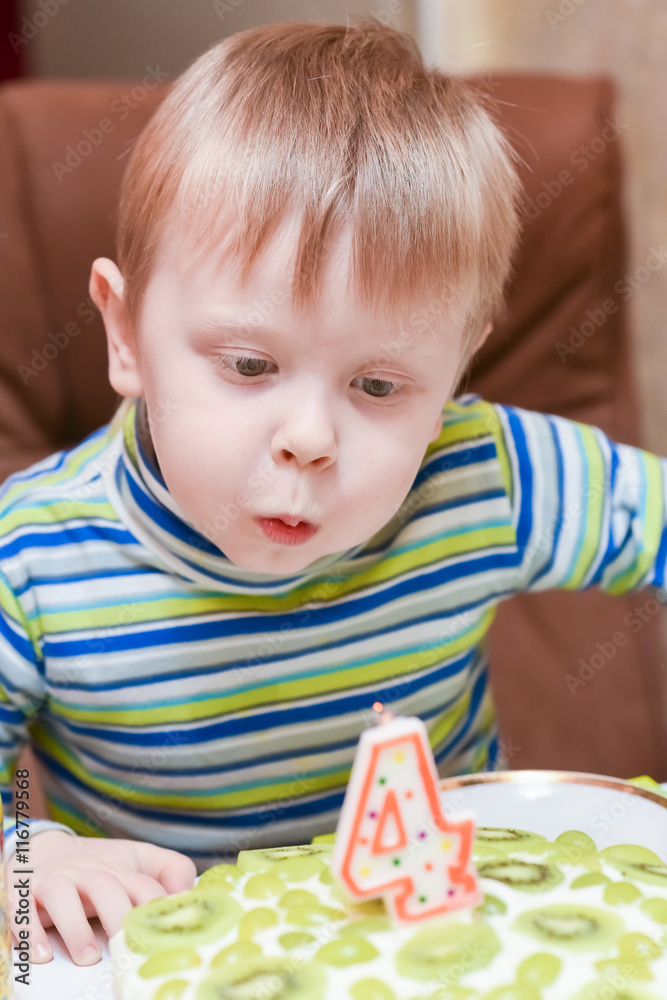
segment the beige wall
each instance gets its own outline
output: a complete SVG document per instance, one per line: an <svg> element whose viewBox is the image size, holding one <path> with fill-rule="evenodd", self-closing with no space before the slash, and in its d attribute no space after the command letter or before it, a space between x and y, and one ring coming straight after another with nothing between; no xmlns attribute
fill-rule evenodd
<svg viewBox="0 0 667 1000"><path fill-rule="evenodd" d="M437 9L439 37L430 43L439 63L451 71L462 73L494 68L508 68L582 74L607 74L619 85L619 116L627 126L623 138L627 164L626 198L630 228L631 250L630 270L642 267L653 247L667 246L667 5L663 0L460 0L421 0L421 11ZM632 294L630 305L637 345L637 372L640 384L646 445L667 456L667 264L655 272Z"/></svg>
<svg viewBox="0 0 667 1000"><path fill-rule="evenodd" d="M237 31L270 21L305 19L344 22L348 16L371 12L399 27L406 24L414 0L22 0L23 13L30 23L25 34L33 35L23 47L30 70L38 76L131 78L143 75L147 67L156 67L172 76L177 75L199 54L222 37Z"/></svg>

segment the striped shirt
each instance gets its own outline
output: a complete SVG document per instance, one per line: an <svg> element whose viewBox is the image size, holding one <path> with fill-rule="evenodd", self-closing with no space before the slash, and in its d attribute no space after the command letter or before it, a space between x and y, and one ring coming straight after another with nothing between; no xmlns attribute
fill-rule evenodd
<svg viewBox="0 0 667 1000"><path fill-rule="evenodd" d="M375 700L425 721L441 775L498 767L498 743L488 683L484 639L499 601L519 591L600 586L614 595L648 583L664 586L667 549L665 502L667 462L634 448L614 445L596 428L464 397L445 406L440 437L429 445L412 488L393 519L368 541L346 552L332 554L287 577L243 571L185 521L139 439L140 408L133 406L118 433L104 427L80 444L8 479L0 494L0 742L4 802L9 803L17 752L30 740L41 762L51 816L77 833L144 840L189 854L202 867L247 847L302 842L335 826L358 737L370 721Z"/></svg>

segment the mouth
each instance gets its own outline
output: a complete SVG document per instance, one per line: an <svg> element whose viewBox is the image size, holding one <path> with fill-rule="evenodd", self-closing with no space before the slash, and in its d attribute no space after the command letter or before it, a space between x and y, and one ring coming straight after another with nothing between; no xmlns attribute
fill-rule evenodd
<svg viewBox="0 0 667 1000"><path fill-rule="evenodd" d="M303 544L311 539L318 530L318 526L308 521L301 519L299 515L293 515L285 513L258 517L254 519L268 539L280 544L293 545Z"/></svg>

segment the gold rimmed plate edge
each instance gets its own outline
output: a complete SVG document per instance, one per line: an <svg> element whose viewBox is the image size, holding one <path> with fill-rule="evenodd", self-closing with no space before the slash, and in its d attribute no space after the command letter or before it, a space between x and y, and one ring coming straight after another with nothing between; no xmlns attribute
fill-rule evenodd
<svg viewBox="0 0 667 1000"><path fill-rule="evenodd" d="M549 770L517 770L510 771L482 772L442 779L440 781L440 788L442 792L479 785L509 784L518 785L574 784L608 788L634 795L649 800L667 810L667 796L633 784L625 780L607 776L582 772L555 771Z"/></svg>

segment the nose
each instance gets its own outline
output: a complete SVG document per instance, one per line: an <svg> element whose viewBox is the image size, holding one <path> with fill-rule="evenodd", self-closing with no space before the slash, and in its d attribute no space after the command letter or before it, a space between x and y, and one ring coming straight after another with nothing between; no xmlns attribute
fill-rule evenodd
<svg viewBox="0 0 667 1000"><path fill-rule="evenodd" d="M317 398L318 394L312 393L300 393L290 406L285 409L271 443L271 453L276 464L281 466L293 464L303 467L311 466L320 470L325 469L337 460L337 442L331 408L323 398Z"/></svg>

